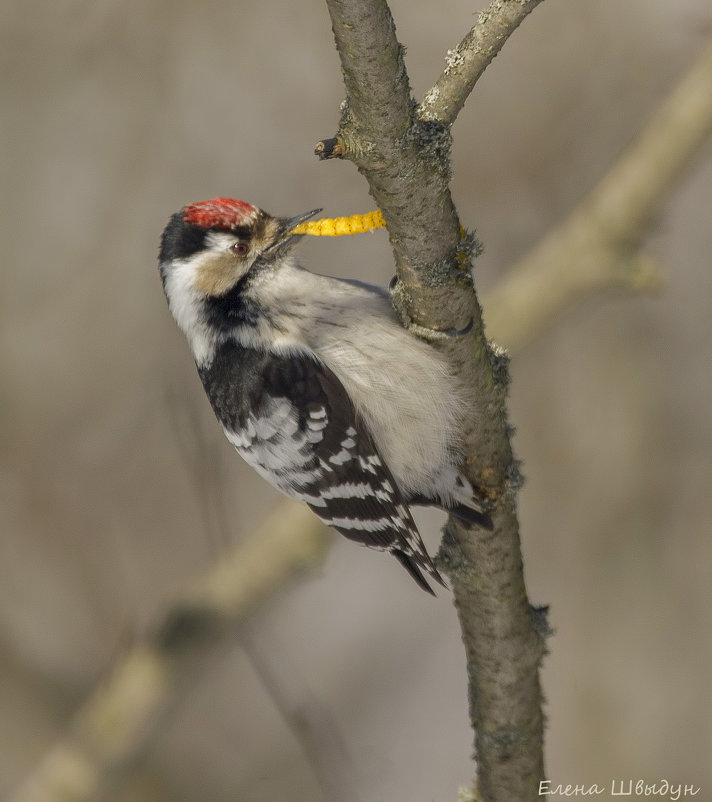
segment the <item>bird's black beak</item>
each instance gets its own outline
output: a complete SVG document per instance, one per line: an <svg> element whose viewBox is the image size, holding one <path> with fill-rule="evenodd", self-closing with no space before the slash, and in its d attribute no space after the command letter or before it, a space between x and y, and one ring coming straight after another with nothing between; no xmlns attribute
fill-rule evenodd
<svg viewBox="0 0 712 802"><path fill-rule="evenodd" d="M323 210L320 208L289 218L278 218L279 227L275 241L263 254L268 254L270 260L276 256L282 256L298 243L303 234L296 234L292 233L295 227L318 214Z"/></svg>
<svg viewBox="0 0 712 802"><path fill-rule="evenodd" d="M284 236L289 236L291 231L300 224L320 213L323 209L319 208L291 218L283 219L282 221L284 225ZM291 235L294 236L302 236L300 235Z"/></svg>

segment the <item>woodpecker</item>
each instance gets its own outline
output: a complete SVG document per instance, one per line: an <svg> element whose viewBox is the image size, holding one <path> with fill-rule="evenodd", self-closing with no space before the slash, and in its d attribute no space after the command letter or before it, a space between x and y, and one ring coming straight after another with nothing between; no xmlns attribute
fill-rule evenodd
<svg viewBox="0 0 712 802"><path fill-rule="evenodd" d="M471 398L436 349L403 329L396 317L387 290L364 283L314 274L297 264L292 248L301 238L293 229L322 210L318 209L290 218L274 217L245 201L219 197L185 206L171 217L161 236L159 270L170 311L187 339L207 396L228 440L257 473L286 495L306 503L323 522L357 543L392 553L424 590L433 592L424 575L444 584L425 548L408 506L429 504L451 512L466 521L490 528L491 523L459 467L461 456L459 433L464 416L471 411Z"/></svg>

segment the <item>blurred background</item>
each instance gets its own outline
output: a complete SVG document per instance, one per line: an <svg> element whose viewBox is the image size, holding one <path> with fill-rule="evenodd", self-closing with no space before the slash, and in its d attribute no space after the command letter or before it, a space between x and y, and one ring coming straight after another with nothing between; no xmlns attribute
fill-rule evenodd
<svg viewBox="0 0 712 802"><path fill-rule="evenodd" d="M186 346L166 307L155 265L158 237L169 215L187 202L228 194L289 216L321 205L330 217L374 208L365 183L349 162L317 163L311 147L336 131L343 90L326 7L315 0L297 3L160 0L4 0L0 9L2 100L0 333L0 798L17 786L121 652L142 634L181 586L248 534L279 497L235 456L212 417ZM707 144L666 204L644 248L663 263L667 281L659 295L598 294L558 320L512 362L511 415L527 479L520 501L527 586L533 603L550 605L554 635L542 674L547 703L547 768L552 781L609 785L612 778L694 784L712 799L712 640L711 462L712 146ZM448 591L433 599L420 592L397 563L335 536L324 567L280 593L249 625L246 642L231 641L202 671L145 755L111 800L321 800L326 796L301 743L278 710L275 693L329 722L332 784L346 801L450 800L473 776L463 648ZM712 28L709 0L546 0L521 27L480 81L454 128L454 193L463 224L476 228L487 249L476 265L477 286L487 289L581 198L634 136L693 60ZM416 97L420 98L444 67L444 56L473 24L479 4L391 2ZM317 271L387 283L394 270L385 232L347 239L311 239L300 246L304 262ZM431 550L437 549L441 517L424 513L419 519Z"/></svg>

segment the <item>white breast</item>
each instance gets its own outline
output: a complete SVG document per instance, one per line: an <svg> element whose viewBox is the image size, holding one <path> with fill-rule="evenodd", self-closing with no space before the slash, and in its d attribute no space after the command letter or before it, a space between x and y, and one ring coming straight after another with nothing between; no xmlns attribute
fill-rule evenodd
<svg viewBox="0 0 712 802"><path fill-rule="evenodd" d="M287 351L296 343L304 343L339 378L370 431L383 458L403 490L427 493L432 490L435 478L449 472L457 449L457 435L465 404L464 396L447 365L433 347L410 334L399 325L388 298L376 290L331 278L315 275L294 266L283 266L278 281L271 280L262 290L269 292L268 307L276 311L281 322L289 320L289 330L281 334Z"/></svg>

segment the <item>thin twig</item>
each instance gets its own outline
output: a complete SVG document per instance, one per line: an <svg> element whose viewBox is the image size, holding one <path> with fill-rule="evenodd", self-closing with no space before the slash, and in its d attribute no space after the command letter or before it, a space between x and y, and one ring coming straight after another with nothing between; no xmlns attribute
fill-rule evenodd
<svg viewBox="0 0 712 802"><path fill-rule="evenodd" d="M456 48L448 51L446 59L446 68L432 88L426 93L418 111L419 116L426 120L435 120L450 125L454 122L474 86L487 67L500 51L509 37L524 19L543 0L493 0L485 10L479 12L477 22Z"/></svg>
<svg viewBox="0 0 712 802"><path fill-rule="evenodd" d="M336 800L344 793L344 789L354 787L353 768L343 737L335 721L321 699L317 698L303 687L299 694L301 698L297 701L293 686L294 667L279 659L270 660L256 645L251 637L243 633L240 637L240 642L255 672L282 719L289 728L302 749L318 782L325 800ZM286 680L287 674L293 679L290 685Z"/></svg>

